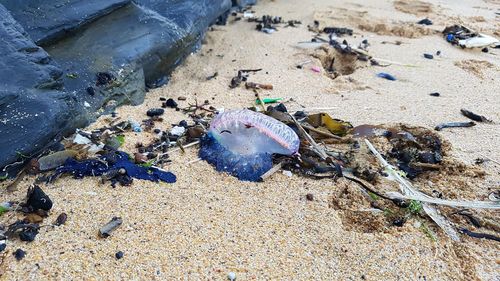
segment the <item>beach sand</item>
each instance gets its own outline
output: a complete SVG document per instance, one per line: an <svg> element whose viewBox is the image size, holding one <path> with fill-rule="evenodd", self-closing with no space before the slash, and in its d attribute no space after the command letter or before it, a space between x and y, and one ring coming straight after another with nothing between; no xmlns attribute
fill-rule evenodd
<svg viewBox="0 0 500 281"><path fill-rule="evenodd" d="M175 185L136 180L130 187L103 185L98 178L73 179L67 176L42 187L55 203L45 223L52 223L61 212L67 213L69 221L63 226L42 228L34 242L9 241L1 262L0 271L2 280L141 280L204 279L224 280L229 272L234 272L239 280L318 280L500 280L500 248L498 242L461 236L462 242L453 242L429 220L412 218L401 228L380 221L381 214L372 214L357 186L345 180L314 180L295 175L288 177L279 172L262 183L242 182L233 177L215 171L212 166L203 161L186 164L197 159L197 148L192 147L185 153L171 152L172 163L165 167L178 176ZM191 55L173 74L168 85L150 91L142 105L121 107L115 112L123 119L144 120L148 109L161 106L160 97L173 98L184 96L188 100L179 102L180 107L207 100L216 108L234 109L251 106L255 100L254 92L243 88L229 89L228 85L239 69L264 69L250 76L250 81L272 84L275 89L261 92L262 97L282 97L290 111L328 112L333 117L350 121L353 125L402 123L431 129L439 123L468 120L459 113L463 107L492 119L495 123L480 123L470 128L445 129L438 134L452 146L447 160L463 163L466 168L484 170L485 176L472 177L468 172L453 178L433 178L418 181L418 186L424 189L435 188L454 199L487 200L488 194L500 188L500 165L488 160L479 166L473 164L476 158L500 159L500 50L491 48L489 53L458 48L446 42L440 33L446 25L460 23L500 38L500 3L496 1L400 1L264 0L252 9L258 17L267 14L303 22L297 27L282 27L271 35L256 31L255 24L230 16L226 26L215 26L209 31L199 52ZM324 72L316 73L310 67L322 65L319 60L311 56L314 50L297 48L297 42L310 40L314 34L307 28L316 19L320 24L354 28L354 35L345 38L356 47L365 38L371 44L369 52L375 57L418 66L408 67L393 64L387 67L361 66L351 74L332 79ZM135 142L147 143L154 138L153 133L125 133L124 151L135 152ZM123 225L107 239L97 238L98 228L115 216L123 217ZM182 120L190 120L181 112L166 108L163 122L157 122L155 127L165 130ZM35 177L25 177L13 193L2 193L1 200L21 200ZM431 239L420 229L421 220L437 235L437 242ZM435 21L433 26L410 25L426 16ZM12 254L18 247L28 252L22 261L16 261ZM376 77L377 72L387 72L397 77L397 82ZM103 116L87 130L108 124L110 116ZM498 212L480 210L479 215L498 219ZM441 55L432 60L423 58L423 53L435 53L439 50ZM118 261L115 257L116 251L124 251L124 257ZM308 60L312 61L299 70L295 65ZM314 194L314 201L305 200L308 193ZM205 79L216 72L219 76L210 80ZM360 227L354 220L365 218ZM440 97L429 96L433 92L440 92ZM398 41L403 41L400 45L385 43Z"/></svg>

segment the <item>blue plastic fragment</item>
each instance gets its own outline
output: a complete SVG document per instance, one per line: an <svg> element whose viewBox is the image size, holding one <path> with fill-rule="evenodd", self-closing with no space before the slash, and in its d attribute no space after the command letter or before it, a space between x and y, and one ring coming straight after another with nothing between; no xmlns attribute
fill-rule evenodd
<svg viewBox="0 0 500 281"><path fill-rule="evenodd" d="M392 81L396 81L397 79L392 75L388 73L382 72L381 72L377 74L378 77L386 79Z"/></svg>
<svg viewBox="0 0 500 281"><path fill-rule="evenodd" d="M446 38L447 41L449 42L453 42L455 38L453 34L448 34Z"/></svg>
<svg viewBox="0 0 500 281"><path fill-rule="evenodd" d="M82 161L77 161L72 158L67 159L63 166L57 168L54 174L50 177L49 181L53 181L61 174L71 173L76 178L82 178L86 176L100 176L110 171L122 169L125 169L127 175L133 178L147 180L155 182L161 181L169 183L173 183L176 182L176 177L173 173L164 171L154 167L143 167L131 162L127 153L120 151L116 151L102 156L98 159L90 159Z"/></svg>

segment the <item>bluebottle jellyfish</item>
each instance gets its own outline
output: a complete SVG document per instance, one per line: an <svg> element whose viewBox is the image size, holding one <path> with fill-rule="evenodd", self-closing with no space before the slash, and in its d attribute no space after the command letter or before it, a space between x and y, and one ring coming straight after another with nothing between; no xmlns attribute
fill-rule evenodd
<svg viewBox="0 0 500 281"><path fill-rule="evenodd" d="M241 180L250 181L258 181L262 175L272 167L272 154L292 155L298 152L300 142L298 137L294 130L283 123L266 115L245 109L242 110L232 110L219 114L212 120L209 131L201 140L201 148L199 154L200 158L215 166L217 171L225 171Z"/></svg>

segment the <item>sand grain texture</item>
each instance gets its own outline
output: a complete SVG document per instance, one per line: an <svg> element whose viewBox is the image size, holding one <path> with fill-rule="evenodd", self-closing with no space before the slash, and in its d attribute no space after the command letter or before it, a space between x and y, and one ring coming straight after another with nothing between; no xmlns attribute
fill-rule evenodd
<svg viewBox="0 0 500 281"><path fill-rule="evenodd" d="M422 232L415 219L398 228L390 225L377 214L366 211L371 207L356 186L344 180L313 180L294 175L290 178L278 173L264 183L248 183L215 171L212 166L202 161L185 164L197 158L197 148L190 148L185 155L177 151L171 154L172 164L166 167L178 176L176 184L160 184L137 180L129 187L102 185L97 177L78 180L65 177L42 187L55 203L47 222L53 222L62 211L69 215L64 226L42 229L34 242L10 241L0 266L2 280L138 280L205 279L224 280L229 272L235 272L239 280L312 280L496 280L500 278L499 243L465 237L461 243L452 242L428 220L424 220L437 235L438 242L434 242ZM431 128L442 122L469 121L459 113L463 107L494 120L492 124L479 124L471 128L446 129L438 134L451 145L449 160L464 163L466 173L477 158L486 156L500 161L500 87L498 69L500 62L498 49L485 54L477 50L464 50L450 45L439 35L448 17L415 36L396 31L404 23L414 23L428 13L427 5L394 7L393 1L335 1L265 0L252 9L259 15L270 14L303 21L300 27L283 27L271 35L255 31L255 24L229 18L228 26L216 26L209 32L200 52L192 55L174 72L168 85L149 92L143 105L122 107L116 111L122 119L144 120L147 109L162 105L158 98L185 96L187 100L178 102L182 107L194 102L207 100L217 108L239 108L251 106L255 98L253 92L243 88L229 89L228 85L238 69L264 68L251 76L249 81L274 85L273 91L262 91L262 97L284 97L290 110L325 108L332 117L351 121L354 125L400 123ZM413 68L398 66L356 68L352 74L332 79L328 75L311 71L312 66L322 67L321 61L310 56L309 51L297 48L297 42L310 40L313 35L306 27L317 17L324 23L354 28L354 36L345 38L356 47L365 38L371 43L370 52L377 57L417 65ZM486 162L477 168L486 174L480 177L471 172L448 181L436 173L415 183L424 190L443 189L449 197L485 200L490 192L500 187L500 166L492 162ZM429 17L442 15L485 18L478 23L492 35L496 27L498 2L473 0L469 3L432 1ZM98 228L115 216L123 217L123 225L107 239L97 238ZM134 152L135 142L147 143L154 137L152 133L126 133L124 151ZM163 122L155 124L159 129L167 129L187 117L180 112L167 108ZM14 193L2 193L2 200L20 200L35 178L25 177ZM482 77L457 67L455 63L470 60L485 61L496 68L477 65ZM363 22L389 24L388 32L359 28ZM18 263L11 254L19 247L27 252L26 257ZM388 81L375 76L382 71L395 75L399 81ZM443 55L433 60L423 59L422 53L435 53L439 50ZM108 117L101 117L90 129L107 124ZM338 9L355 12L336 18ZM299 70L296 65L306 60L313 61ZM114 259L117 251L125 252L121 260ZM399 45L381 43L396 40L405 42ZM308 193L314 194L314 201L305 200ZM499 213L479 212L498 218ZM433 92L440 92L440 97L428 96ZM217 71L216 79L206 80Z"/></svg>

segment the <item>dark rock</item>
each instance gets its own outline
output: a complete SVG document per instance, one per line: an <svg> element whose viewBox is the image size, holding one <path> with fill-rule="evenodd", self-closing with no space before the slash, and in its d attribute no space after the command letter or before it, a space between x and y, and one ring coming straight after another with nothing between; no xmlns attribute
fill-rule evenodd
<svg viewBox="0 0 500 281"><path fill-rule="evenodd" d="M17 249L13 254L18 261L22 260L25 257L26 253L26 252L21 249Z"/></svg>
<svg viewBox="0 0 500 281"><path fill-rule="evenodd" d="M425 57L423 58L432 59L435 57L431 54L424 53L423 55Z"/></svg>
<svg viewBox="0 0 500 281"><path fill-rule="evenodd" d="M36 236L38 233L38 228L34 228L34 227L32 228L26 228L19 232L19 237L21 241L31 242L35 240Z"/></svg>
<svg viewBox="0 0 500 281"><path fill-rule="evenodd" d="M35 0L17 1L19 0L1 0L2 4L9 10L15 19L23 25L30 36L38 45L45 45L65 37L70 33L75 32L81 27L109 14L115 10L128 4L132 1L130 0L55 0L51 1Z"/></svg>
<svg viewBox="0 0 500 281"><path fill-rule="evenodd" d="M57 218L54 224L57 226L64 225L67 220L67 214L65 213L61 213Z"/></svg>
<svg viewBox="0 0 500 281"><path fill-rule="evenodd" d="M125 104L137 105L143 101L147 85L159 85L168 81L168 74L189 54L197 49L208 26L217 22L222 23L231 7L231 0L198 1L194 0L56 0L50 2L39 0L16 1L12 0L0 0L7 8L0 5L0 37L4 47L0 51L0 82L2 86L0 93L0 127L3 137L0 141L0 168L19 160L19 155L31 156L45 149L76 128L84 126L101 115L113 112L116 107ZM30 36L39 44L44 45L45 51L30 40ZM90 89L89 85L98 85L99 89Z"/></svg>
<svg viewBox="0 0 500 281"><path fill-rule="evenodd" d="M3 252L6 248L7 245L6 244L3 240L1 243L0 241L0 252Z"/></svg>
<svg viewBox="0 0 500 281"><path fill-rule="evenodd" d="M393 221L393 225L400 227L402 227L406 221L404 218L398 218Z"/></svg>
<svg viewBox="0 0 500 281"><path fill-rule="evenodd" d="M233 5L243 8L251 5L255 5L257 1L258 0L233 0Z"/></svg>
<svg viewBox="0 0 500 281"><path fill-rule="evenodd" d="M430 96L439 97L440 95L440 93L436 92L429 94Z"/></svg>
<svg viewBox="0 0 500 281"><path fill-rule="evenodd" d="M29 189L27 195L27 201L26 205L32 209L34 211L38 210L39 209L43 210L48 211L51 209L53 204L51 200L44 192L39 186L35 185L34 187Z"/></svg>
<svg viewBox="0 0 500 281"><path fill-rule="evenodd" d="M433 23L430 19L426 18L424 19L423 19L417 22L417 24L426 25L432 25Z"/></svg>
<svg viewBox="0 0 500 281"><path fill-rule="evenodd" d="M314 198L313 194L309 193L307 194L306 195L306 199L309 201L313 201L314 199Z"/></svg>
<svg viewBox="0 0 500 281"><path fill-rule="evenodd" d="M117 251L115 255L116 259L120 259L123 258L124 254L122 251Z"/></svg>
<svg viewBox="0 0 500 281"><path fill-rule="evenodd" d="M181 120L183 121L180 121L178 125L182 127L187 128L188 126L188 124L186 120Z"/></svg>
<svg viewBox="0 0 500 281"><path fill-rule="evenodd" d="M176 101L170 98L166 101L165 105L166 103L166 106L173 108L176 108L178 106L177 102L174 102Z"/></svg>
<svg viewBox="0 0 500 281"><path fill-rule="evenodd" d="M163 114L164 114L164 109L160 108L155 108L148 110L146 114L147 114L147 116L151 117L155 116L159 116Z"/></svg>

